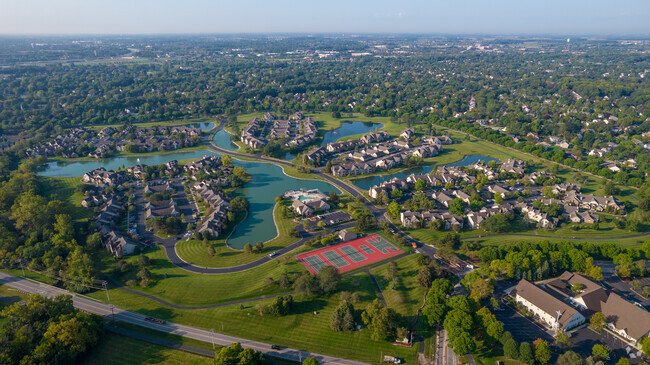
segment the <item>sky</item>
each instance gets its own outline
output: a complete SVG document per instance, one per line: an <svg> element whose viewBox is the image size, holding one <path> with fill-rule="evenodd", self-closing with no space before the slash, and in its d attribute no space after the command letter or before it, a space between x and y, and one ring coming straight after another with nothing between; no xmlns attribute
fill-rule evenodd
<svg viewBox="0 0 650 365"><path fill-rule="evenodd" d="M161 34L184 33L415 33L442 34L509 34L590 35L650 35L650 0L644 0L383 0L211 0L0 0L0 34Z"/></svg>

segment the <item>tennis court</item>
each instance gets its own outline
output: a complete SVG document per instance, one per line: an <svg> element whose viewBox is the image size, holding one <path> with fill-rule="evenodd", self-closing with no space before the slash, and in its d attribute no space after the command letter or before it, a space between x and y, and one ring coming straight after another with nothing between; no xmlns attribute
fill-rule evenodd
<svg viewBox="0 0 650 365"><path fill-rule="evenodd" d="M366 260L366 257L362 255L359 251L351 246L344 246L339 248L339 250L347 256L347 258L351 260L356 263L361 261Z"/></svg>
<svg viewBox="0 0 650 365"><path fill-rule="evenodd" d="M329 251L327 251L322 253L323 258L324 257L332 264L336 267L339 268L349 265L349 262L344 259L339 253L333 250Z"/></svg>
<svg viewBox="0 0 650 365"><path fill-rule="evenodd" d="M321 257L316 256L310 256L303 259L317 272L324 267L328 265L320 258Z"/></svg>
<svg viewBox="0 0 650 365"><path fill-rule="evenodd" d="M377 249L378 250L383 253L388 253L393 250L396 250L395 246L394 246L380 236L375 236L376 240L370 239L369 238L367 242Z"/></svg>
<svg viewBox="0 0 650 365"><path fill-rule="evenodd" d="M316 250L301 254L296 257L311 273L316 274L325 266L333 266L341 273L353 270L403 253L404 252L386 239L378 234L368 236L331 246L321 248Z"/></svg>
<svg viewBox="0 0 650 365"><path fill-rule="evenodd" d="M368 246L366 245L360 245L362 246L358 246L367 254L373 254L375 251Z"/></svg>

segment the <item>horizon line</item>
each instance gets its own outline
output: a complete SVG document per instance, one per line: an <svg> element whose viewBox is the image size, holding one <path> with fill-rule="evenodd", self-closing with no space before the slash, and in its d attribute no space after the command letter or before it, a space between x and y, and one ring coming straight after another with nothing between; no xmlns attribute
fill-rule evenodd
<svg viewBox="0 0 650 365"><path fill-rule="evenodd" d="M562 38L570 37L585 38L597 37L610 38L616 37L618 38L625 37L642 38L650 40L650 32L644 33L544 33L534 32L511 33L503 32L504 33L457 32L344 32L322 31L324 32L176 32L168 33L162 32L140 33L47 33L0 33L0 37L64 37L93 36L97 37L126 36L265 36L276 36L280 35L287 36L337 36L342 37L365 36L457 36L470 37L474 36L487 37L529 37Z"/></svg>

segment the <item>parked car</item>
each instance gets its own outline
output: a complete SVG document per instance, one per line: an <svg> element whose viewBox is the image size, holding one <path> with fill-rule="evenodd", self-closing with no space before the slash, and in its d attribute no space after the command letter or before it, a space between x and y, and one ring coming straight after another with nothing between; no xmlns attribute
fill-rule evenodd
<svg viewBox="0 0 650 365"><path fill-rule="evenodd" d="M276 345L271 345L271 349L276 350L280 350L281 348L280 346Z"/></svg>

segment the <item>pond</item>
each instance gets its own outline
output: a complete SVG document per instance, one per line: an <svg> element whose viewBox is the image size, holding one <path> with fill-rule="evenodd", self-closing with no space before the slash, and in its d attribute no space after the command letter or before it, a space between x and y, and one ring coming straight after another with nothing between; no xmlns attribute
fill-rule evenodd
<svg viewBox="0 0 650 365"><path fill-rule="evenodd" d="M322 146L335 142L341 138L353 135L369 133L370 132L383 127L383 124L377 123L365 122L361 122L357 121L351 122L346 121L341 123L341 127L327 132L324 136L321 145Z"/></svg>
<svg viewBox="0 0 650 365"><path fill-rule="evenodd" d="M239 146L232 142L230 138L232 134L223 129L222 129L217 132L213 138L215 145L226 150L235 151L239 149Z"/></svg>
<svg viewBox="0 0 650 365"><path fill-rule="evenodd" d="M196 123L186 124L186 126L194 128L198 128L204 131L208 131L214 129L215 125L213 122L198 122L200 123Z"/></svg>
<svg viewBox="0 0 650 365"><path fill-rule="evenodd" d="M434 170L438 166L432 165L428 166L418 167L400 172L381 176L377 175L351 180L352 183L363 190L369 190L372 186L380 184L385 181L389 180L393 178L398 178L402 179L407 177L412 174L427 174ZM462 160L443 166L467 166L480 161L488 162L493 160L498 161L497 159L490 157L479 155L466 155Z"/></svg>
<svg viewBox="0 0 650 365"><path fill-rule="evenodd" d="M274 198L288 190L295 190L300 188L313 189L318 189L327 194L330 190L335 189L331 184L318 180L306 180L296 179L285 175L281 167L272 164L257 162L241 161L234 158L233 163L246 169L253 177L252 181L247 184L244 188L237 190L235 195L241 195L246 197L250 204L250 210L246 219L238 225L233 233L227 240L228 245L237 249L242 249L247 242L253 245L260 241L265 242L277 236L277 232L273 220ZM117 157L93 161L73 162L57 161L46 164L40 175L54 177L71 177L80 176L89 171L101 167L109 170L138 164L138 157ZM185 152L177 152L139 157L139 163L153 165L164 163L174 160L198 159L205 155L221 156L220 154L207 150Z"/></svg>

